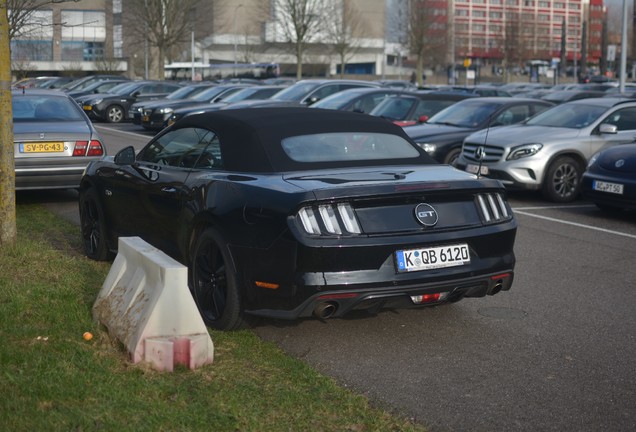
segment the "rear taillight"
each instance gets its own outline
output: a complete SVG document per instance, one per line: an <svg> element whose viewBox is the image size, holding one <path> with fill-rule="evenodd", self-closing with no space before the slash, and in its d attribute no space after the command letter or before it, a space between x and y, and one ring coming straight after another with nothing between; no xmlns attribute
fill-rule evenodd
<svg viewBox="0 0 636 432"><path fill-rule="evenodd" d="M103 147L100 141L96 140L91 140L90 142L86 141L76 141L73 153L73 156L101 156L104 154Z"/></svg>
<svg viewBox="0 0 636 432"><path fill-rule="evenodd" d="M476 202L481 213L483 222L488 223L495 223L512 219L512 215L509 211L501 193L487 193L485 194L476 194Z"/></svg>
<svg viewBox="0 0 636 432"><path fill-rule="evenodd" d="M297 216L306 233L314 235L352 235L361 234L361 230L352 207L347 203L340 203L338 204L326 204L315 206L304 207L299 211Z"/></svg>

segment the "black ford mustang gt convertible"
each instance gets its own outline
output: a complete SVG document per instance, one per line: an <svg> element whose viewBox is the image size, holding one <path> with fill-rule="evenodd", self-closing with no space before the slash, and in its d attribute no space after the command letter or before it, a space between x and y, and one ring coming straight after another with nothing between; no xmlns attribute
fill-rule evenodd
<svg viewBox="0 0 636 432"><path fill-rule="evenodd" d="M458 301L464 297L479 297L510 289L513 279L516 222L500 181L478 177L432 161L398 126L379 118L357 113L301 108L263 108L228 110L188 116L157 135L138 153L131 146L89 165L82 180L79 200L82 236L86 255L97 260L111 259L120 236L139 236L188 267L190 290L207 325L221 329L239 328L256 316L293 319L315 315L322 319L341 316L352 310L413 307Z"/></svg>

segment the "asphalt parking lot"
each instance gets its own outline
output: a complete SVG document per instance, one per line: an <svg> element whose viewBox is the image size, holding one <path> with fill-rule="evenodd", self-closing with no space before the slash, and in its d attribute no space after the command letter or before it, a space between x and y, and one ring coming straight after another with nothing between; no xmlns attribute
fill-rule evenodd
<svg viewBox="0 0 636 432"><path fill-rule="evenodd" d="M578 201L570 205L555 205L545 202L536 194L512 193L510 198L519 226L515 250L517 257L515 281L511 290L492 297L464 300L456 304L416 310L385 311L373 316L364 313L343 319L290 322L263 320L254 329L259 336L278 345L291 355L302 359L343 385L368 396L373 403L415 419L435 431L491 431L495 430L544 431L636 431L636 374L633 360L636 356L634 334L636 329L634 281L636 277L636 216L634 212L612 215L605 214L589 203ZM76 191L18 193L18 202L42 202L69 220L77 220ZM145 142L149 138L106 131L100 126L109 149L130 143Z"/></svg>

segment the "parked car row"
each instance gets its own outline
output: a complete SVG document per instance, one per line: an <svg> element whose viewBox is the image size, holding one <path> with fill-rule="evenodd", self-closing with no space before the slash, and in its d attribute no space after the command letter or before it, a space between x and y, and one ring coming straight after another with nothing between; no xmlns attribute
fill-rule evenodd
<svg viewBox="0 0 636 432"><path fill-rule="evenodd" d="M368 81L309 79L286 85L263 85L256 81L237 80L224 84L210 82L181 84L163 81L132 81L113 75L87 77L67 83L61 89L76 100L90 119L110 122L131 121L146 129L159 131L185 117L205 112L230 109L294 106L357 112L381 117L403 127L408 136L430 156L440 163L452 165L475 174L499 179L508 189L540 190L549 201L568 202L580 197L583 175L588 163L596 152L613 145L630 143L636 139L636 121L632 120L635 101L617 96L613 83L600 83L551 86L527 84L475 86L469 89L449 86L426 90L394 86ZM528 88L542 87L543 98L524 97ZM499 95L512 94L516 96L483 97L498 88ZM562 102L563 95L579 95L571 98L582 102ZM49 77L33 80L46 83ZM30 88L23 82L23 88Z"/></svg>

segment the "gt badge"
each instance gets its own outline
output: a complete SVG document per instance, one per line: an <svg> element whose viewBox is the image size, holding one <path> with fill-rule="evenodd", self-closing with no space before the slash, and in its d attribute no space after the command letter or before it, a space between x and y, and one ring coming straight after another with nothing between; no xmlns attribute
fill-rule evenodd
<svg viewBox="0 0 636 432"><path fill-rule="evenodd" d="M435 209L430 205L425 203L421 203L416 206L415 211L415 216L419 223L426 227L431 227L436 225L438 221L438 215Z"/></svg>

